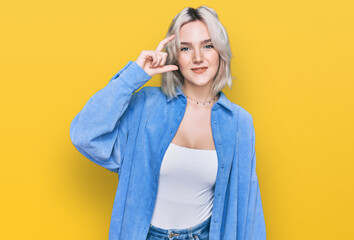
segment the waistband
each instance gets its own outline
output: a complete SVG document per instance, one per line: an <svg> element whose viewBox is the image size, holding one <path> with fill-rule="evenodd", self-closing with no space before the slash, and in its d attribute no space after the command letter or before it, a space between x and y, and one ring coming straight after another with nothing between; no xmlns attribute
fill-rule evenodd
<svg viewBox="0 0 354 240"><path fill-rule="evenodd" d="M176 239L183 239L183 237L188 237L193 235L191 234L195 234L199 235L210 227L211 217L210 215L210 217L201 223L192 227L187 228L183 229L165 229L159 228L151 224L150 223L150 228L149 233L156 234L160 236L165 236L171 238L175 236L176 236Z"/></svg>

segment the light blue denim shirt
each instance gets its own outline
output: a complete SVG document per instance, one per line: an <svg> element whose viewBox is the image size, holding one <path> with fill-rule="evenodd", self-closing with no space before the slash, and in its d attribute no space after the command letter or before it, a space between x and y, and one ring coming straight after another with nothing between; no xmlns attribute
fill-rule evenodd
<svg viewBox="0 0 354 240"><path fill-rule="evenodd" d="M70 127L70 137L77 150L92 161L114 172L118 172L119 181L111 217L109 240L146 240L153 213L157 193L160 168L164 155L176 132L184 115L187 102L186 97L179 87L177 97L171 98L163 94L160 87L144 87L138 91L151 77L139 66L134 61L130 61L124 68L114 75L107 85L92 96L81 110L74 118ZM255 134L252 116L243 108L229 101L221 90L219 100L213 105L211 113L211 122L212 132L218 159L218 166L210 228L210 240L261 240L266 239L266 231L259 186L256 171Z"/></svg>

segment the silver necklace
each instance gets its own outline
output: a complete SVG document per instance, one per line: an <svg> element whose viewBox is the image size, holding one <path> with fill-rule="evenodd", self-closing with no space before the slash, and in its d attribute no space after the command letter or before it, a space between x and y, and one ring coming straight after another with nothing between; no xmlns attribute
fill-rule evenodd
<svg viewBox="0 0 354 240"><path fill-rule="evenodd" d="M186 95L186 97L197 103L197 105L205 105L206 103L211 104L211 102L215 101L216 97L216 95L214 98L207 101L201 102L202 101L198 101L194 99L189 96Z"/></svg>

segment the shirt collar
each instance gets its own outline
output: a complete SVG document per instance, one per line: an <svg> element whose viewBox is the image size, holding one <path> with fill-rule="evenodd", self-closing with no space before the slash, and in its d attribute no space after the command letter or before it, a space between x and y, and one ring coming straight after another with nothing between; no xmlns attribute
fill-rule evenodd
<svg viewBox="0 0 354 240"><path fill-rule="evenodd" d="M220 92L220 96L216 103L214 104L218 104L222 106L228 110L232 112L232 102L228 100L225 94L221 91ZM177 87L176 92L178 98L179 95L183 95L186 99L186 97L183 92L181 88L182 87ZM167 97L167 102L169 102L175 98L173 97Z"/></svg>

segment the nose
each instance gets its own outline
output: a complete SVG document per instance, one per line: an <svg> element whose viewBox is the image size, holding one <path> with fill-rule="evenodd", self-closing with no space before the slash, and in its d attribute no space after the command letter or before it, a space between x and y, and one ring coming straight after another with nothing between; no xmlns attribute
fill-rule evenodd
<svg viewBox="0 0 354 240"><path fill-rule="evenodd" d="M193 62L195 63L199 63L203 62L203 58L204 58L202 51L200 49L196 48L194 51L193 56Z"/></svg>

